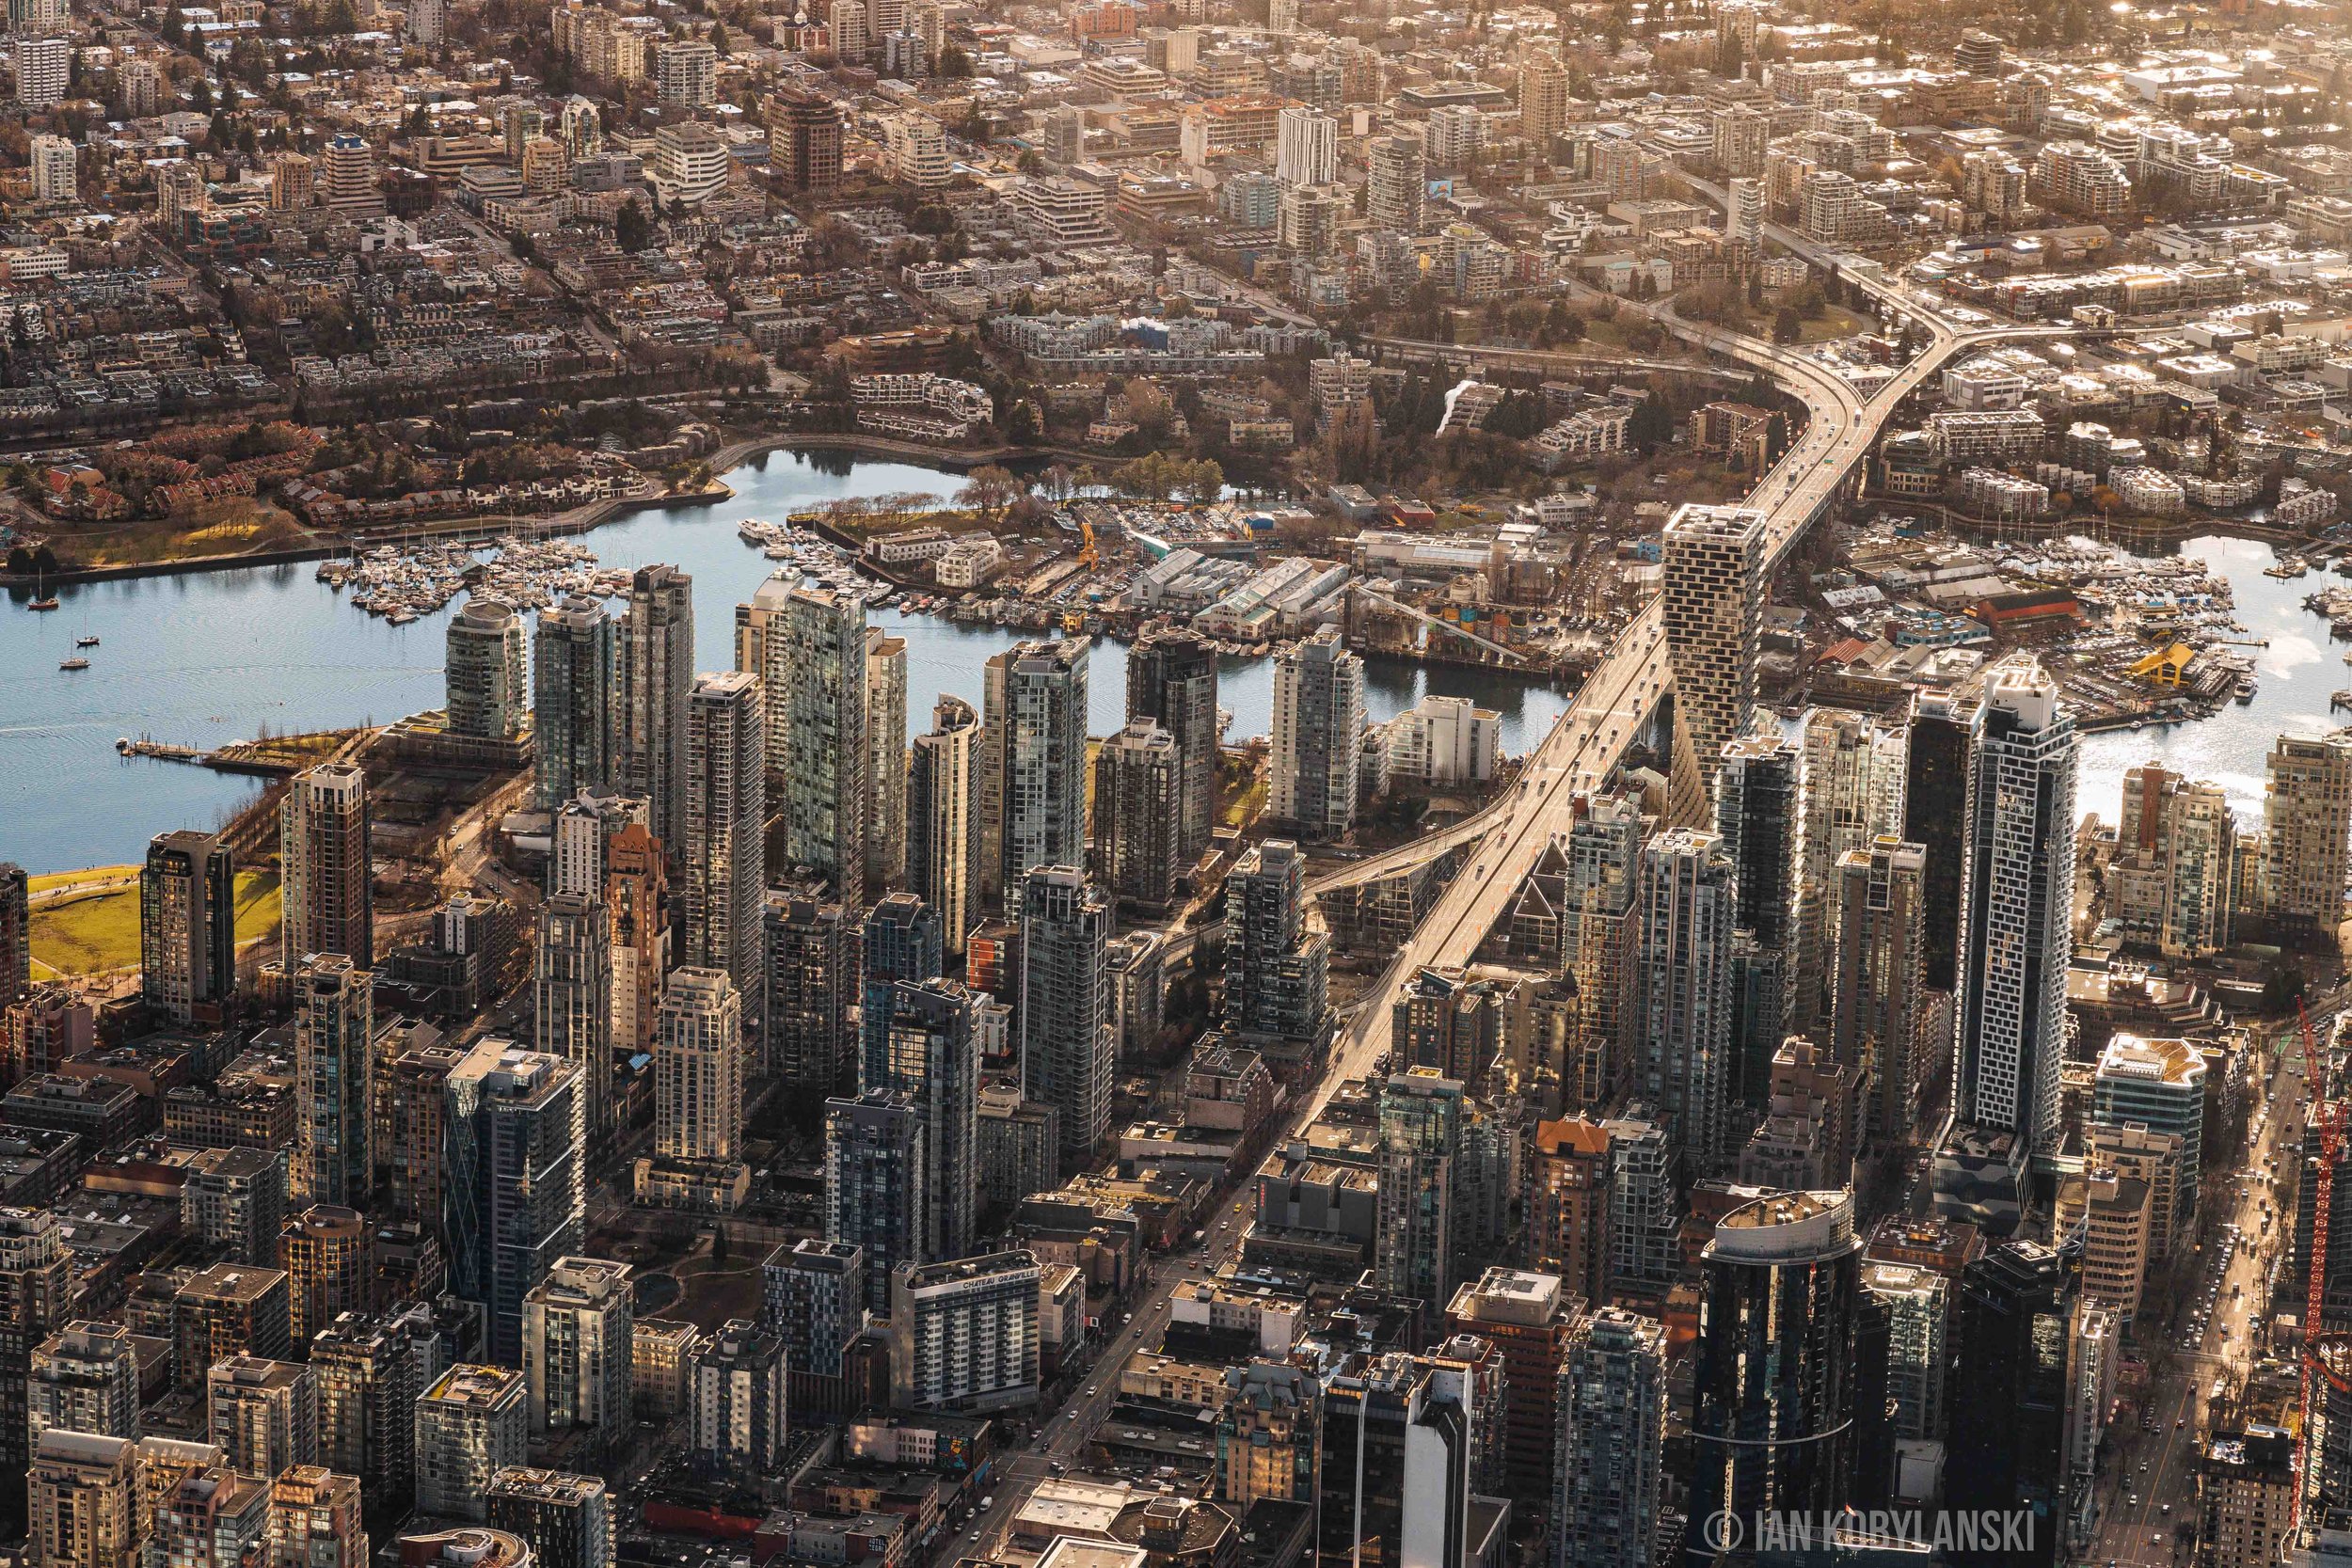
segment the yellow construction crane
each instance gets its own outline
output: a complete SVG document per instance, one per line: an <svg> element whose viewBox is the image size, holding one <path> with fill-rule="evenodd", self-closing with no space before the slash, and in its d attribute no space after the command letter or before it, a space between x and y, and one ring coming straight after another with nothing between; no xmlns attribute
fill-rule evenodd
<svg viewBox="0 0 2352 1568"><path fill-rule="evenodd" d="M1099 558L1094 530L1090 520L1081 517L1082 548L1078 556L1079 563L1089 572L1098 567Z"/></svg>

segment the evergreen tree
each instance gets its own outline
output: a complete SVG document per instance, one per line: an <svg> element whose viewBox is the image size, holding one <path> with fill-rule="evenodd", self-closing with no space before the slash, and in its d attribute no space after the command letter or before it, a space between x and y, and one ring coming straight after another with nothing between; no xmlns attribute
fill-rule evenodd
<svg viewBox="0 0 2352 1568"><path fill-rule="evenodd" d="M1674 415L1656 394L1645 398L1633 410L1629 420L1627 433L1629 442L1645 454L1672 441L1675 428Z"/></svg>

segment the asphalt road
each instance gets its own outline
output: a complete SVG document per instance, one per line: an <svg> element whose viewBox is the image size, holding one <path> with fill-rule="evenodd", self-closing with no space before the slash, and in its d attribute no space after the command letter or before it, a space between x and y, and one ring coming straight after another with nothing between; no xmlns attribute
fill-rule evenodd
<svg viewBox="0 0 2352 1568"><path fill-rule="evenodd" d="M2165 1329L2143 1322L2135 1336L2144 1343L2162 1338L2177 1347L2167 1367L2153 1377L2149 1402L2153 1430L2134 1425L2130 1417L2110 1431L2110 1460L2096 1492L2103 1516L2086 1560L2123 1568L2175 1568L2193 1555L2185 1546L2176 1549L2177 1527L2194 1516L2197 1463L2204 1434L2203 1404L2218 1378L2241 1386L2252 1356L2252 1345L2266 1305L2269 1272L2292 1219L2280 1217L2274 1189L2261 1172L2270 1155L2296 1147L2302 1126L2301 1080L2289 1072L2291 1052L2283 1050L2265 1101L2250 1110L2257 1132L2249 1157L2233 1169L2206 1178L2205 1196L2227 1195L2228 1204L2194 1270L2182 1275L2181 1298ZM2216 1275L2210 1259L2222 1243L2224 1222L2238 1225L2242 1241L2219 1274L2213 1311L2201 1333L2189 1326L2209 1278ZM2268 1201L2274 1217L2267 1235L2262 1227L2262 1206ZM2321 1017L2312 1026L2321 1039L2328 1021Z"/></svg>
<svg viewBox="0 0 2352 1568"><path fill-rule="evenodd" d="M1003 1461L989 1494L993 1503L965 1523L963 1538L956 1543L949 1558L991 1555L1005 1535L1016 1512L1041 1481L1052 1478L1057 1463L1074 1472L1090 1435L1114 1403L1120 1373L1133 1353L1156 1347L1165 1336L1171 1295L1182 1282L1202 1278L1237 1255L1250 1203L1252 1182L1246 1180L1237 1194L1228 1196L1204 1226L1209 1233L1201 1250L1148 1259L1149 1284L1136 1299L1120 1308L1132 1317L1104 1341L1079 1389L1039 1430L1027 1445ZM1294 1112L1291 1129L1303 1125L1305 1115Z"/></svg>

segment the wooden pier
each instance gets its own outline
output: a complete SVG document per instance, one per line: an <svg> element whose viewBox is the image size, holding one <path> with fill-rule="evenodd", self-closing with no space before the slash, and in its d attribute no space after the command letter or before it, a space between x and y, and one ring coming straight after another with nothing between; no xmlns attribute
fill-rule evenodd
<svg viewBox="0 0 2352 1568"><path fill-rule="evenodd" d="M115 745L123 758L142 758L183 763L207 768L219 772L269 779L286 778L329 757L353 732L333 731L311 734L271 736L231 742L212 751L157 740L147 736L119 738Z"/></svg>

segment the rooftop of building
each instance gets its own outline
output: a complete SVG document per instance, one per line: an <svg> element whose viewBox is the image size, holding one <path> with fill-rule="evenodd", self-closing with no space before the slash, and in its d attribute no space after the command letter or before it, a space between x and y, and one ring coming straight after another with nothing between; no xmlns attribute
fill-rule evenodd
<svg viewBox="0 0 2352 1568"><path fill-rule="evenodd" d="M2240 1471L2245 1473L2270 1472L2283 1480L2291 1478L2295 1454L2295 1437L2284 1429L2265 1423L2249 1422L2241 1430L2215 1432L2207 1444L2204 1458L2208 1470Z"/></svg>
<svg viewBox="0 0 2352 1568"><path fill-rule="evenodd" d="M282 1290L288 1277L283 1271L239 1264L214 1264L189 1276L178 1290L180 1298L246 1302L256 1302L275 1290Z"/></svg>
<svg viewBox="0 0 2352 1568"><path fill-rule="evenodd" d="M787 1243L780 1243L766 1261L768 1267L788 1267L810 1272L841 1273L863 1259L863 1249L853 1243L812 1238L803 1238Z"/></svg>
<svg viewBox="0 0 2352 1568"><path fill-rule="evenodd" d="M294 1363L243 1354L224 1358L214 1363L209 1371L208 1384L216 1392L225 1389L273 1391L298 1386L311 1376L307 1368Z"/></svg>
<svg viewBox="0 0 2352 1568"><path fill-rule="evenodd" d="M900 1276L909 1289L921 1290L977 1279L990 1275L1039 1270L1040 1265L1035 1254L1025 1249L1013 1249L997 1253L914 1266L903 1271Z"/></svg>
<svg viewBox="0 0 2352 1568"><path fill-rule="evenodd" d="M1705 1256L1723 1261L1774 1263L1830 1257L1855 1244L1851 1225L1851 1196L1847 1192L1783 1192L1758 1198L1733 1211L1719 1221Z"/></svg>
<svg viewBox="0 0 2352 1568"><path fill-rule="evenodd" d="M616 1294L629 1291L633 1268L625 1262L574 1255L557 1259L548 1275L530 1292L532 1298L551 1303L574 1302L599 1303Z"/></svg>
<svg viewBox="0 0 2352 1568"><path fill-rule="evenodd" d="M122 1460L131 1445L130 1440L94 1433L87 1433L53 1426L41 1432L35 1449L36 1463L46 1462L111 1465ZM206 1449L216 1457L219 1450L205 1444Z"/></svg>
<svg viewBox="0 0 2352 1568"><path fill-rule="evenodd" d="M316 1238L322 1240L358 1242L366 1236L370 1228L369 1221L357 1211L337 1205L315 1204L285 1217L281 1233L285 1238Z"/></svg>
<svg viewBox="0 0 2352 1568"><path fill-rule="evenodd" d="M632 1337L642 1339L675 1343L687 1343L700 1338L703 1331L693 1323L659 1318L639 1318L632 1323Z"/></svg>
<svg viewBox="0 0 2352 1568"><path fill-rule="evenodd" d="M1449 1316L1469 1321L1534 1326L1549 1323L1560 1317L1564 1299L1564 1285L1559 1275L1490 1265L1477 1281L1460 1286L1448 1308Z"/></svg>
<svg viewBox="0 0 2352 1568"><path fill-rule="evenodd" d="M394 1543L399 1568L519 1568L534 1560L532 1549L521 1537L505 1531L470 1527L430 1532L401 1535Z"/></svg>
<svg viewBox="0 0 2352 1568"><path fill-rule="evenodd" d="M567 1504L578 1503L605 1492L607 1484L601 1477L524 1465L506 1465L493 1473L485 1489L485 1493Z"/></svg>
<svg viewBox="0 0 2352 1568"><path fill-rule="evenodd" d="M420 1403L470 1406L486 1409L522 1399L526 1390L523 1373L517 1370L481 1364L458 1364L448 1369L420 1399Z"/></svg>
<svg viewBox="0 0 2352 1568"><path fill-rule="evenodd" d="M1085 1532L1099 1538L1106 1535L1111 1524L1135 1493L1130 1485L1064 1478L1041 1481L1016 1516L1016 1531L1034 1535L1071 1536Z"/></svg>
<svg viewBox="0 0 2352 1568"><path fill-rule="evenodd" d="M696 1353L698 1363L759 1362L782 1353L782 1341L778 1336L764 1331L748 1319L730 1319L709 1336Z"/></svg>
<svg viewBox="0 0 2352 1568"><path fill-rule="evenodd" d="M1063 1535L1055 1540L1037 1562L1037 1568L1143 1568L1152 1555L1139 1545L1086 1539L1076 1535Z"/></svg>
<svg viewBox="0 0 2352 1568"><path fill-rule="evenodd" d="M2101 1055L2097 1071L2101 1082L2131 1080L2186 1089L2202 1085L2207 1067L2197 1043L2182 1038L2150 1038L2120 1032L2111 1037Z"/></svg>

